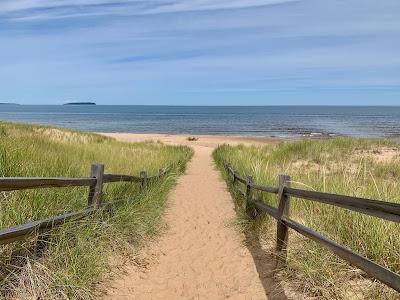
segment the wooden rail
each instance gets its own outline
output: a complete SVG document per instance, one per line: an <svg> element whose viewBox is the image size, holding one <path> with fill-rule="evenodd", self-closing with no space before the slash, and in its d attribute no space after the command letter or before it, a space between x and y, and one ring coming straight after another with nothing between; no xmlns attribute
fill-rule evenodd
<svg viewBox="0 0 400 300"><path fill-rule="evenodd" d="M89 186L95 184L96 179L91 177L81 178L73 178L51 177L44 178L32 177L16 177L12 178L0 178L0 191L7 191L27 189L41 188L58 187L65 187L72 186L76 187L81 186Z"/></svg>
<svg viewBox="0 0 400 300"><path fill-rule="evenodd" d="M162 176L172 169L175 164L169 166L165 168L160 169L157 175L148 177L145 171L140 172L141 176L135 176L119 174L104 174L104 164L92 164L90 177L75 178L53 177L42 178L36 177L26 177L0 178L0 191L8 191L39 188L70 187L76 187L89 186L88 204L86 208L80 211L66 213L56 216L34 221L8 228L0 230L0 245L9 243L23 239L28 236L33 234L62 224L69 220L75 220L80 219L94 213L99 209L109 209L124 200L116 200L109 202L102 202L102 191L104 183L123 182L127 182L140 183L141 188L145 189L148 183Z"/></svg>
<svg viewBox="0 0 400 300"><path fill-rule="evenodd" d="M245 201L245 208L252 204L257 210L268 214L277 220L277 239L276 243L277 257L277 266L283 266L286 262L286 253L288 241L288 229L290 228L324 246L341 258L353 265L364 271L371 276L397 291L400 292L400 275L360 255L349 248L342 245L320 234L289 218L289 209L291 200L291 196L304 199L318 202L343 208L390 221L400 223L400 204L376 200L353 197L341 195L296 189L290 187L290 177L286 175L279 175L279 187L255 185L252 180L241 178L228 163L224 160L224 166L227 171L233 178L233 183L236 185L238 181L246 186ZM257 190L277 194L278 196L278 209L261 201L252 198L252 190Z"/></svg>

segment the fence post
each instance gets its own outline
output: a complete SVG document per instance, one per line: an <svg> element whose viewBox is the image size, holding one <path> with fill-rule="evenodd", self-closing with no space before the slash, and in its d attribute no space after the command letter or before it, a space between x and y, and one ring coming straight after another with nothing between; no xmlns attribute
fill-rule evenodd
<svg viewBox="0 0 400 300"><path fill-rule="evenodd" d="M142 189L146 188L147 184L147 173L146 171L142 171L140 172L141 184L141 189Z"/></svg>
<svg viewBox="0 0 400 300"><path fill-rule="evenodd" d="M286 254L288 239L288 227L282 223L282 217L289 215L290 197L284 194L284 187L290 187L290 176L286 175L279 175L279 183L278 204L277 227L277 245L276 249L277 253L277 268L280 268L286 264L287 252Z"/></svg>
<svg viewBox="0 0 400 300"><path fill-rule="evenodd" d="M164 168L160 168L158 174L159 178L160 177L164 174Z"/></svg>
<svg viewBox="0 0 400 300"><path fill-rule="evenodd" d="M252 199L251 185L252 183L252 176L247 176L246 181L246 186L245 205L245 209L246 211Z"/></svg>
<svg viewBox="0 0 400 300"><path fill-rule="evenodd" d="M98 208L101 204L101 200L103 184L104 166L104 164L92 164L91 167L91 177L92 177L96 179L96 184L92 186L90 186L89 191L88 202L88 206L94 205L94 207Z"/></svg>

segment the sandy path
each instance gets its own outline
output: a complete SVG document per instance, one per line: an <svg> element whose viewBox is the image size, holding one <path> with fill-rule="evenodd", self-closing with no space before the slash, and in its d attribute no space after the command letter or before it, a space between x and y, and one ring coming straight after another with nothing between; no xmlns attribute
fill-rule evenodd
<svg viewBox="0 0 400 300"><path fill-rule="evenodd" d="M229 224L235 214L231 197L219 173L215 168L211 155L213 148L196 144L193 147L195 151L194 157L188 165L185 175L180 177L177 185L169 197L169 206L165 215L166 222L170 229L161 237L157 246L159 254L156 262L152 263L146 272L135 266L128 267L125 274L111 283L106 299L263 299L267 299L266 295L251 254L247 248L242 245L240 236Z"/></svg>

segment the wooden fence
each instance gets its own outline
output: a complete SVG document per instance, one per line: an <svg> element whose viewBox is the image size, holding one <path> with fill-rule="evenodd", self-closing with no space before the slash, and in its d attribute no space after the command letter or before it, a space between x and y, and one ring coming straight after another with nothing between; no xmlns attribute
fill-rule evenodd
<svg viewBox="0 0 400 300"><path fill-rule="evenodd" d="M250 175L245 179L240 177L228 163L224 160L224 165L227 171L233 178L234 186L238 183L245 185L247 192L242 194L245 198L245 206L253 205L257 211L261 211L273 217L277 220L277 239L276 243L277 259L278 266L283 266L286 262L286 252L288 241L288 229L290 228L324 246L341 258L353 265L364 271L371 276L397 291L400 292L400 275L358 254L349 248L338 243L289 218L290 196L294 197L336 206L368 215L395 222L400 224L400 204L368 199L305 190L290 188L290 177L286 175L279 175L279 187L257 185L252 182L252 178ZM278 200L278 208L273 207L259 200L253 199L252 194L253 190L277 194Z"/></svg>
<svg viewBox="0 0 400 300"><path fill-rule="evenodd" d="M125 200L106 202L102 202L102 191L104 183L121 182L130 182L139 183L143 190L148 183L162 176L172 169L173 165L160 169L157 175L149 177L145 171L140 172L139 177L135 176L119 174L104 174L104 164L92 164L90 177L73 178L55 177L50 177L44 178L40 177L22 177L0 178L0 191L7 191L42 188L65 187L77 187L88 186L89 188L87 208L80 211L66 213L53 217L30 222L20 225L0 230L0 245L10 243L24 238L29 235L60 225L67 221L72 219L77 220L94 213L100 208L105 209L110 209L115 205Z"/></svg>

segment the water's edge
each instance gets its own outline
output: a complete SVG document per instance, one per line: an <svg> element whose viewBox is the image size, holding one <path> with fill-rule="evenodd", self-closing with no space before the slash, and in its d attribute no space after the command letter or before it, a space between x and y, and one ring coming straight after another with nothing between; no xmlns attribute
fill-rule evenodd
<svg viewBox="0 0 400 300"><path fill-rule="evenodd" d="M351 107L347 106L230 106L105 106L99 105L91 106L23 105L0 105L0 120L57 126L87 131L105 132L149 133L170 134L227 135L265 137L283 137L287 138L306 137L326 138L343 135L348 136L396 139L400 137L400 107L366 106Z"/></svg>

